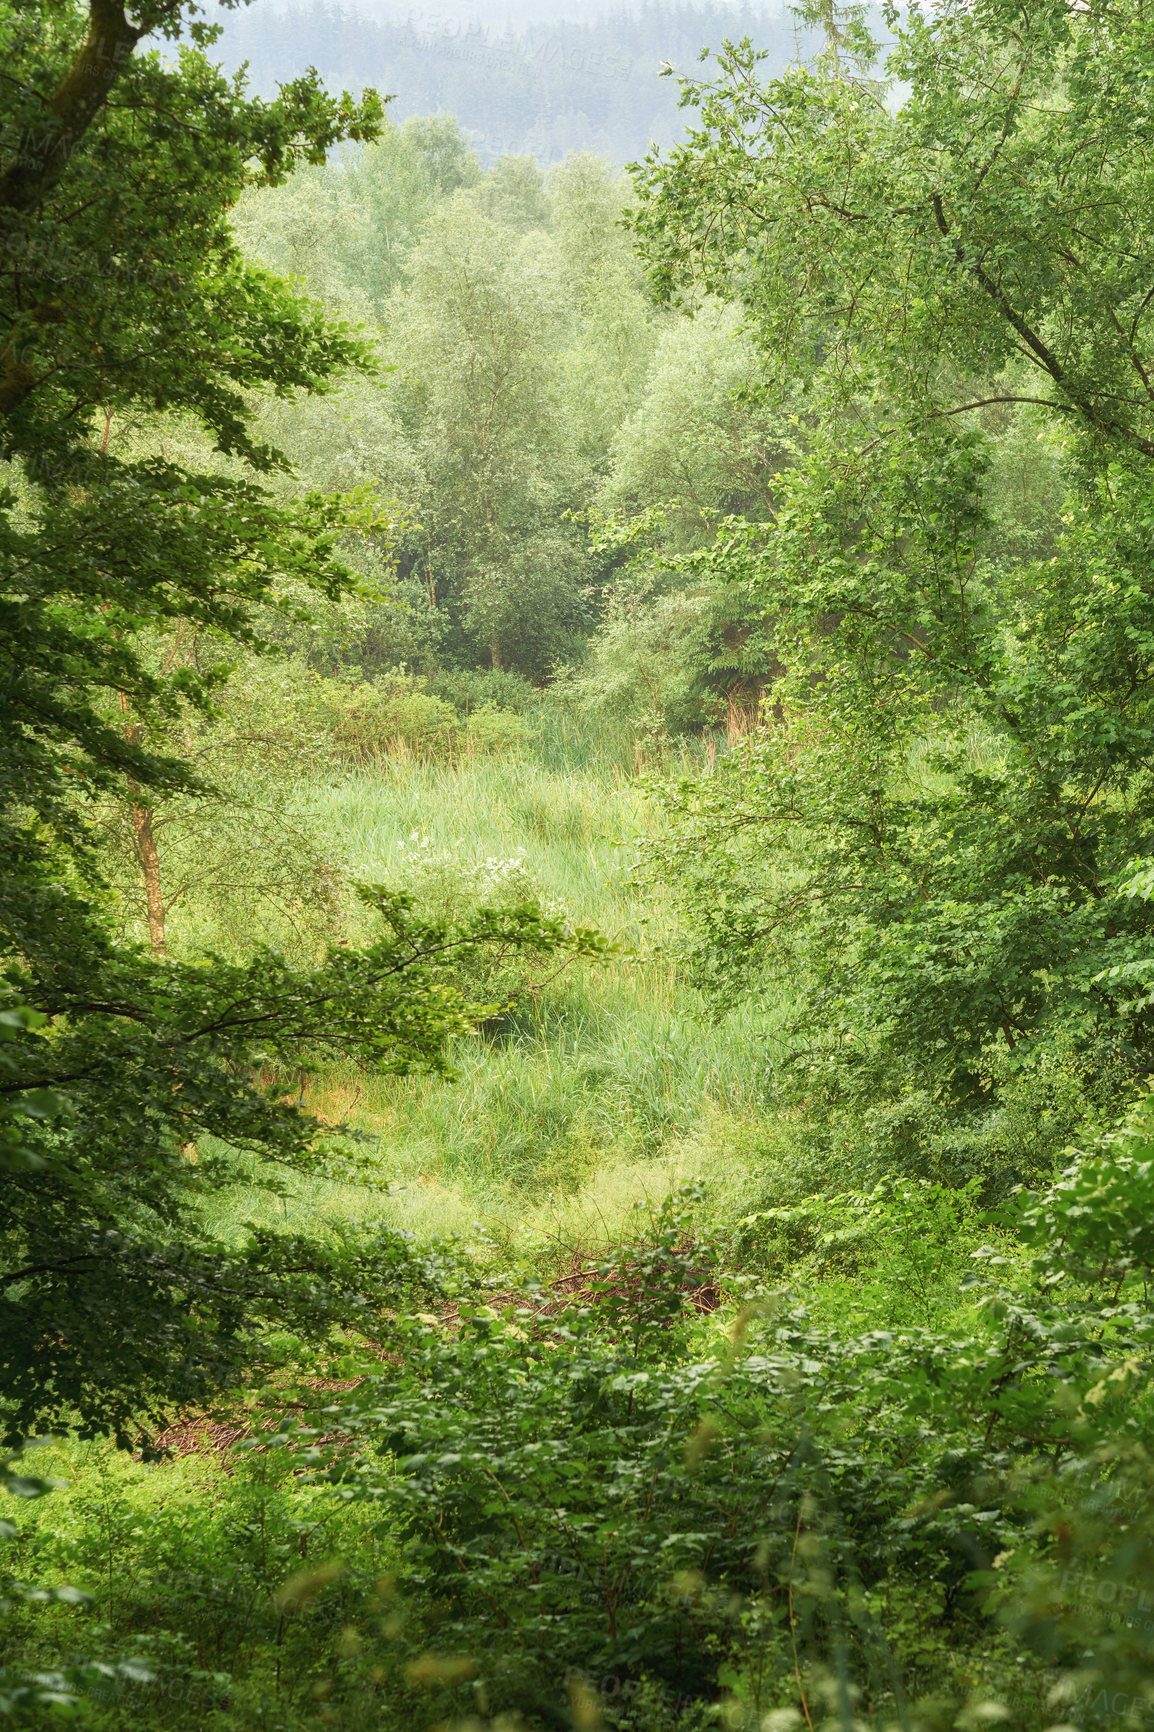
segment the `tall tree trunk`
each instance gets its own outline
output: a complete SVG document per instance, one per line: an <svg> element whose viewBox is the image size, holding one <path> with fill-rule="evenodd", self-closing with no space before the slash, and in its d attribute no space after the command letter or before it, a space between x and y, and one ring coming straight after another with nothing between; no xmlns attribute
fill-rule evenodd
<svg viewBox="0 0 1154 1732"><path fill-rule="evenodd" d="M149 932L153 955L164 960L167 954L164 905L162 892L159 857L154 835L150 808L140 802L140 789L132 777L127 777L135 851L144 884ZM133 744L138 744L142 733L139 724L129 720L129 707L127 697L120 693L121 712L126 716L124 731L126 739Z"/></svg>
<svg viewBox="0 0 1154 1732"><path fill-rule="evenodd" d="M154 956L166 958L165 912L162 895L158 853L153 832L150 809L134 801L130 808L134 834L136 856L140 866L145 890L150 941ZM129 794L137 795L139 791L135 783L129 779Z"/></svg>
<svg viewBox="0 0 1154 1732"><path fill-rule="evenodd" d="M495 638L490 645L491 663L493 671L502 671L502 663L500 647L498 642Z"/></svg>
<svg viewBox="0 0 1154 1732"><path fill-rule="evenodd" d="M153 956L161 960L167 960L165 916L159 861L150 808L141 802L139 785L129 775L126 779L130 798L130 812L134 837L134 849L141 872L145 890L148 926ZM140 724L131 721L128 701L125 694L120 693L120 706L125 718L124 730L126 739L133 744L139 743L141 732ZM180 1155L192 1165L199 1164L198 1146L193 1139L179 1144Z"/></svg>

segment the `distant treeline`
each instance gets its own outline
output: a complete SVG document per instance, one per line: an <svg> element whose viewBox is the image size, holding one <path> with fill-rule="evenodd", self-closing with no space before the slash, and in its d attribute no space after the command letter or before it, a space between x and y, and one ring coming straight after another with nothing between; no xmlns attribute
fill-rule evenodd
<svg viewBox="0 0 1154 1732"><path fill-rule="evenodd" d="M457 116L486 162L505 152L536 155L543 162L558 160L569 150L595 150L620 163L641 156L652 141L667 145L684 130L676 79L658 77L665 61L684 72L692 69L701 50L747 35L768 52L769 71L777 72L799 52L793 21L786 8L720 4L714 0L672 5L646 3L634 12L618 11L585 21L561 18L513 28L450 16L434 4L413 7L403 20L371 19L329 0L314 0L273 12L257 8L229 14L219 51L231 67L247 60L255 89L263 91L315 64L328 84L356 90L370 84L396 95L390 111L395 119L444 110Z"/></svg>

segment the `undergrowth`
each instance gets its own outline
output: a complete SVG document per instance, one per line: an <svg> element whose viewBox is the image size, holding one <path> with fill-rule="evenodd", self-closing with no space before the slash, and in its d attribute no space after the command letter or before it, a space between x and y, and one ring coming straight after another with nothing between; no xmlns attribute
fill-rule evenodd
<svg viewBox="0 0 1154 1732"><path fill-rule="evenodd" d="M596 922L619 950L544 980L513 956L473 983L495 1002L479 1035L455 1044L449 1078L373 1078L349 1066L270 1073L269 1083L352 1137L335 1160L270 1191L254 1162L204 1144L196 1157L233 1159L234 1181L211 1205L211 1226L225 1241L255 1227L401 1227L428 1253L423 1311L350 1323L320 1356L284 1331L263 1384L222 1391L215 1409L173 1418L169 1460L133 1460L100 1443L49 1442L27 1459L57 1490L23 1508L12 1557L39 1597L12 1605L8 1647L44 1678L82 1679L81 1712L101 1731L340 1727L349 1732L535 1732L556 1726L626 1732L801 1732L801 1728L1037 1732L1070 1702L1087 1728L1102 1665L1072 1658L1071 1616L1103 1653L1098 1586L1146 1572L1143 1522L1128 1552L1075 1564L1074 1614L1047 1539L1059 1508L1074 1550L1102 1525L1098 1501L1146 1495L1141 1444L1106 1435L1107 1382L1142 1334L1140 1319L1099 1299L1088 1271L1076 1306L1056 1310L1012 1216L992 1211L980 1178L959 1186L913 1168L864 1185L778 1090L793 1038L789 1003L748 1001L713 1016L680 979L669 905L640 897L629 871L634 841L658 822L618 756L579 752L566 766L520 752L442 763L394 753L374 769L306 781L293 794L311 828L329 837L339 878L401 888L432 915L533 898L565 919ZM1132 1619L1108 1638L1121 1676L1141 1676L1146 1637ZM1037 1427L1048 1428L1053 1456L1035 1451Z"/></svg>

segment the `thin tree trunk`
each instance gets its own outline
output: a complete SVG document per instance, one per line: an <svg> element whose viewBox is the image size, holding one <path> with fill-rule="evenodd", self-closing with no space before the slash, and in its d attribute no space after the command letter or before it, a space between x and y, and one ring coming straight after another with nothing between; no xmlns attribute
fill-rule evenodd
<svg viewBox="0 0 1154 1732"><path fill-rule="evenodd" d="M490 645L491 663L493 671L502 671L502 663L500 647L499 643L494 639Z"/></svg>
<svg viewBox="0 0 1154 1732"><path fill-rule="evenodd" d="M154 958L167 960L165 915L159 861L150 808L140 801L140 787L130 775L126 778L130 799L130 812L134 837L134 848L144 884L150 941ZM125 718L124 731L126 740L133 744L139 743L142 731L139 724L131 721L127 696L122 691L119 695L121 711ZM190 1140L180 1144L180 1155L192 1165L198 1164L199 1156L196 1141Z"/></svg>
<svg viewBox="0 0 1154 1732"><path fill-rule="evenodd" d="M126 778L130 797L130 813L134 836L134 848L144 884L149 932L153 955L165 960L167 955L164 905L162 892L159 857L154 835L150 808L140 802L140 788L130 776ZM130 721L128 700L125 694L120 693L120 707L126 718L124 730L126 739L133 744L139 743L141 732L139 724Z"/></svg>
<svg viewBox="0 0 1154 1732"><path fill-rule="evenodd" d="M130 807L135 841L135 849L144 882L150 940L154 955L162 959L166 958L165 912L162 895L158 853L153 832L150 809L135 802ZM129 789L131 794L137 794L139 790L130 778Z"/></svg>

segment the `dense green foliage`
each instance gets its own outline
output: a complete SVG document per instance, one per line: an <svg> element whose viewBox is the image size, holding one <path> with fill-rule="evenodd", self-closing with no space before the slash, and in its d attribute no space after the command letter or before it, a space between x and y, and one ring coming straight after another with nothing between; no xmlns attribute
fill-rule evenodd
<svg viewBox="0 0 1154 1732"><path fill-rule="evenodd" d="M366 948L296 970L268 949L231 964L209 959L164 962L163 929L153 928L153 958L115 942L99 906L101 872L85 802L127 789L146 876L152 791L204 789L192 766L152 743L152 729L207 709L224 670L219 655L180 655L182 639L258 644L257 609L288 581L337 597L351 580L333 556L334 531L349 520L337 502L278 503L252 479L190 468L154 447L122 456L106 448L110 418L146 412L190 419L259 474L284 460L250 429L249 391L321 388L334 369L362 357L362 347L239 255L225 216L247 181L275 182L301 154L319 158L337 137L373 137L380 127L379 102L333 104L308 77L272 105L251 101L188 49L176 67L131 52L141 35L178 26L179 9L161 9L132 22L117 8L61 21L24 10L5 21L16 90L1 197L5 243L4 441L12 478L2 497L5 578L4 913L7 1096L34 1109L8 1170L2 1220L8 1325L3 1346L4 1426L10 1440L66 1415L127 1441L161 1404L196 1396L267 1358L258 1317L275 1315L315 1334L405 1279L406 1251L386 1235L370 1246L258 1234L234 1254L202 1230L195 1196L225 1181L242 1149L291 1166L314 1159L317 1126L286 1099L269 1067L328 1051L391 1070L442 1064L445 1037L470 1025L469 997L446 977L456 954L494 943L548 947L573 941L530 910L452 927L419 919L402 897L376 894L383 930ZM227 1152L193 1166L199 1136L215 1137ZM152 649L171 640L161 674Z"/></svg>
<svg viewBox="0 0 1154 1732"><path fill-rule="evenodd" d="M779 77L747 41L684 93L697 129L626 179L600 156L479 158L450 116L387 124L376 97L330 99L311 73L266 101L212 70L213 30L166 3L144 13L93 0L90 8L13 4L4 15L3 252L3 1001L0 1005L0 1405L6 1453L0 1716L116 1727L796 1732L1140 1726L1151 1708L1154 1127L1148 1095L1154 946L1149 678L1152 663L1151 26L1142 6L963 0L893 19L884 79L860 9L801 8L825 48Z"/></svg>
<svg viewBox="0 0 1154 1732"><path fill-rule="evenodd" d="M1131 879L1150 849L1150 417L1150 156L1134 139L1150 45L1142 15L1075 21L1064 7L1034 7L1025 21L990 4L912 20L888 66L913 92L896 110L870 80L835 63L762 86L753 54L735 49L703 101L703 130L650 175L638 225L665 285L739 294L763 358L765 393L801 400L814 428L781 486L771 526L730 521L703 564L758 600L778 664L774 715L716 779L670 796L678 820L664 855L691 900L700 975L726 994L779 972L798 984L801 1088L824 1089L835 1121L845 1104L897 1107L901 1123L856 1164L1020 1179L1045 1166L1085 1110L1116 1111L1146 1066L1148 910ZM1007 537L995 408L1049 449L1063 497L1045 539Z"/></svg>

